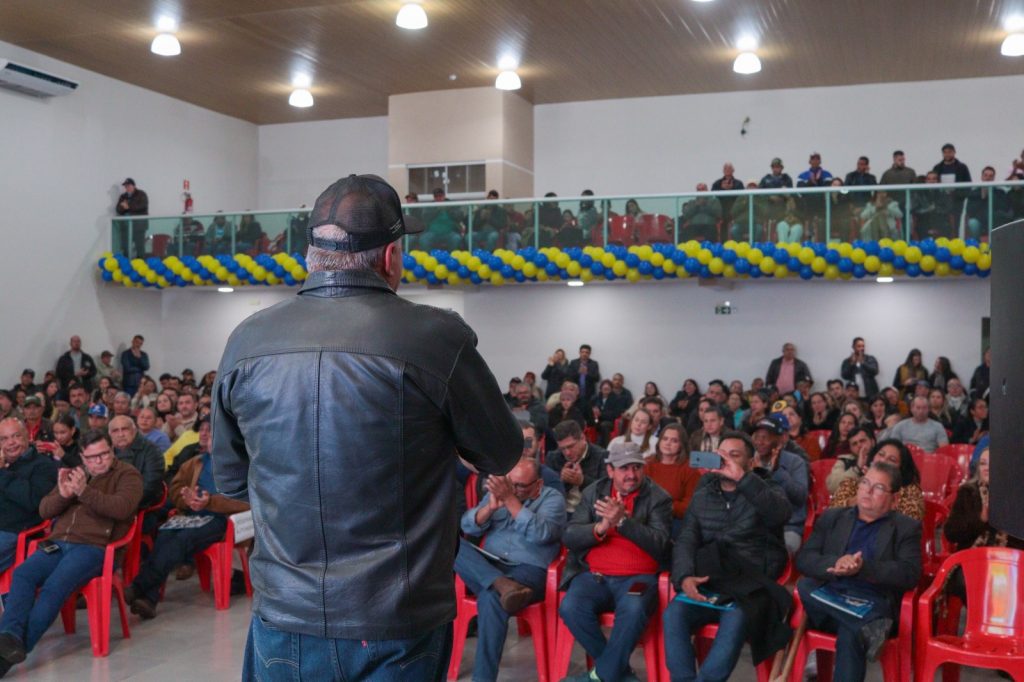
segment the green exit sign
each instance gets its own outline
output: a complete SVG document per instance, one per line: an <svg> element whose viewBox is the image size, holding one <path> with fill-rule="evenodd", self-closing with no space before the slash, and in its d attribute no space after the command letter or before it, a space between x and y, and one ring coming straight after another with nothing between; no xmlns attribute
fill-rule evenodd
<svg viewBox="0 0 1024 682"><path fill-rule="evenodd" d="M731 315L732 311L732 307L728 304L724 304L715 306L715 315Z"/></svg>

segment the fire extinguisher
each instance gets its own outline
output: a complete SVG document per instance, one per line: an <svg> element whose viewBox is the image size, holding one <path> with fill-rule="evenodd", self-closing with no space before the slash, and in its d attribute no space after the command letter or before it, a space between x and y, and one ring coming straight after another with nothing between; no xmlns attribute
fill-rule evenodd
<svg viewBox="0 0 1024 682"><path fill-rule="evenodd" d="M193 200L190 191L190 182L187 178L183 180L183 185L184 213L187 214L191 214L193 210Z"/></svg>

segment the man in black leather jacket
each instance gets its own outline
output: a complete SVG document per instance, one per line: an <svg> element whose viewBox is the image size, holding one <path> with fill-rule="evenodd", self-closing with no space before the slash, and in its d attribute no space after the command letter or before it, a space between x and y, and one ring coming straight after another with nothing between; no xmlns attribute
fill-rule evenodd
<svg viewBox="0 0 1024 682"><path fill-rule="evenodd" d="M524 444L521 430L502 397L499 386L477 350L475 333L456 314L408 302L394 295L402 273L402 236L414 229L403 218L398 194L378 176L351 176L338 181L318 197L307 226L309 275L298 296L249 317L232 334L219 367L213 405L213 465L220 492L251 503L256 534L251 569L255 595L243 677L266 679L321 679L333 669L342 679L440 679L448 665L455 605L453 565L457 547L456 454L485 474L506 474L518 461Z"/></svg>

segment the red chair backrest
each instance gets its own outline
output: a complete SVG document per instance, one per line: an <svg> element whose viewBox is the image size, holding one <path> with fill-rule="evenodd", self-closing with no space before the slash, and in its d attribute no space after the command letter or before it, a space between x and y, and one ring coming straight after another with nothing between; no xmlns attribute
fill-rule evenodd
<svg viewBox="0 0 1024 682"><path fill-rule="evenodd" d="M828 490L826 484L827 477L836 462L835 458L826 460L818 460L810 463L809 467L810 481L810 495L818 515L829 506L831 495Z"/></svg>
<svg viewBox="0 0 1024 682"><path fill-rule="evenodd" d="M671 241L671 237L668 232L668 227L671 220L668 216L659 214L642 214L637 222L637 241L642 244L664 242Z"/></svg>
<svg viewBox="0 0 1024 682"><path fill-rule="evenodd" d="M922 535L921 548L923 557L934 558L944 554L948 555L948 549L942 546L943 540L938 530L940 526L944 524L949 515L949 510L944 504L930 500L925 500L925 512L922 521Z"/></svg>
<svg viewBox="0 0 1024 682"><path fill-rule="evenodd" d="M936 454L942 454L950 457L956 459L963 455L970 457L973 453L975 446L968 444L948 444L939 447L936 451Z"/></svg>
<svg viewBox="0 0 1024 682"><path fill-rule="evenodd" d="M912 452L912 456L920 474L921 480L920 486L925 499L943 503L949 493L950 479L959 476L959 469L955 463L947 457L934 454L928 454L920 452Z"/></svg>
<svg viewBox="0 0 1024 682"><path fill-rule="evenodd" d="M904 443L909 452L913 455L922 455L927 454L925 450L919 446L915 444L911 443Z"/></svg>
<svg viewBox="0 0 1024 682"><path fill-rule="evenodd" d="M813 430L808 432L808 436L817 439L820 451L824 452L829 438L831 434L831 431L827 429L823 429L819 430Z"/></svg>
<svg viewBox="0 0 1024 682"><path fill-rule="evenodd" d="M629 245L634 244L634 222L632 216L612 216L609 220L607 238L609 243L619 243Z"/></svg>
<svg viewBox="0 0 1024 682"><path fill-rule="evenodd" d="M467 506L467 509L471 509L479 504L479 500L477 496L476 485L478 477L477 473L471 473L467 479L465 486L465 494Z"/></svg>
<svg viewBox="0 0 1024 682"><path fill-rule="evenodd" d="M964 634L966 640L977 634L1016 640L1018 652L1024 644L1024 609L1020 606L1024 598L1024 553L1017 549L991 548L974 548L955 553L944 563L936 581L943 580L955 564L961 567L966 590L967 616Z"/></svg>

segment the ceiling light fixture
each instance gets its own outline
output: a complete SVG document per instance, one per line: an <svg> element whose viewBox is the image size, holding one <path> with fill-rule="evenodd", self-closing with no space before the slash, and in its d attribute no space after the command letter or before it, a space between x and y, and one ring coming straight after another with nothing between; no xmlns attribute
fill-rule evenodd
<svg viewBox="0 0 1024 682"><path fill-rule="evenodd" d="M220 293L233 293L234 291L235 290L231 287L218 287L217 291Z"/></svg>
<svg viewBox="0 0 1024 682"><path fill-rule="evenodd" d="M428 21L426 13L423 7L417 3L410 2L402 6L397 15L395 23L398 27L409 30L419 30L427 27Z"/></svg>
<svg viewBox="0 0 1024 682"><path fill-rule="evenodd" d="M894 278L890 276L879 276L876 280L877 283L883 284L894 283Z"/></svg>
<svg viewBox="0 0 1024 682"><path fill-rule="evenodd" d="M584 282L581 280L569 280L566 284L570 287L580 287L584 286Z"/></svg>
<svg viewBox="0 0 1024 682"><path fill-rule="evenodd" d="M178 56L181 52L181 46L176 36L170 33L159 33L153 40L151 44L151 52L161 56Z"/></svg>
<svg viewBox="0 0 1024 682"><path fill-rule="evenodd" d="M312 107L314 103L313 97L310 91L304 88L296 88L290 94L288 102L291 106L299 108L305 108Z"/></svg>
<svg viewBox="0 0 1024 682"><path fill-rule="evenodd" d="M1024 33L1010 33L1004 40L1001 46L1001 54L1010 57L1017 57L1024 56Z"/></svg>
<svg viewBox="0 0 1024 682"><path fill-rule="evenodd" d="M511 70L505 70L500 72L495 81L495 87L500 90L517 90L521 88L521 79L515 71Z"/></svg>
<svg viewBox="0 0 1024 682"><path fill-rule="evenodd" d="M762 68L761 61L755 53L751 52L742 52L736 58L733 65L733 69L735 73L746 75L754 74L760 72Z"/></svg>

